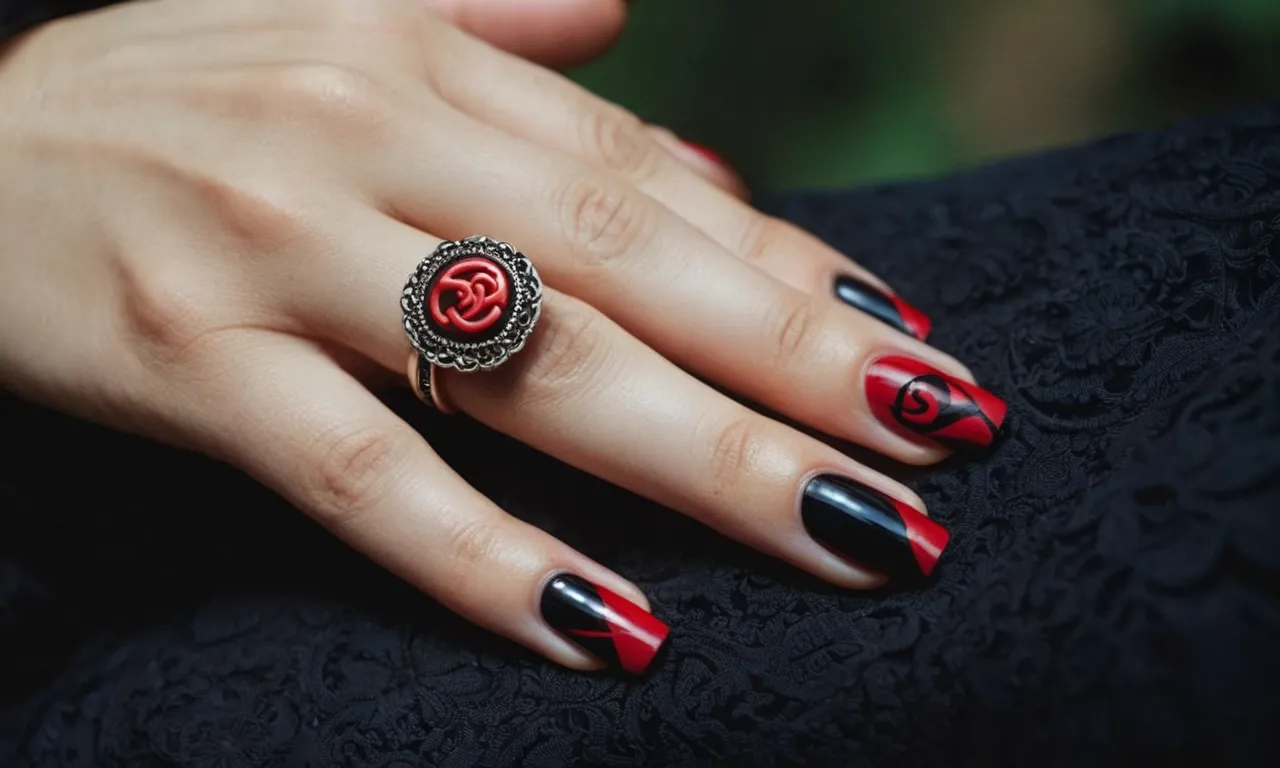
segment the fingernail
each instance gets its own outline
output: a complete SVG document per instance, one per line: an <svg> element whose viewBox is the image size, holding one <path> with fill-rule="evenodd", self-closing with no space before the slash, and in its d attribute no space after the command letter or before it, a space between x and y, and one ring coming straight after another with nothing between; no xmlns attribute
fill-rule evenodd
<svg viewBox="0 0 1280 768"><path fill-rule="evenodd" d="M835 294L843 302L872 316L901 331L909 334L922 341L926 339L931 329L931 322L927 316L896 295L889 295L869 284L850 276L844 275L835 279Z"/></svg>
<svg viewBox="0 0 1280 768"><path fill-rule="evenodd" d="M917 580L931 575L951 535L946 529L909 505L850 478L825 473L810 480L804 490L801 509L802 520L810 535L820 543L839 554L882 573L896 581Z"/></svg>
<svg viewBox="0 0 1280 768"><path fill-rule="evenodd" d="M662 646L669 632L668 626L640 607L611 591L572 574L559 574L549 581L541 596L541 612L548 624L586 650L607 663L639 675L648 667Z"/></svg>
<svg viewBox="0 0 1280 768"><path fill-rule="evenodd" d="M680 143L686 148L707 162L727 172L734 173L730 165L725 161L723 157L713 150L707 147L684 139L680 139Z"/></svg>
<svg viewBox="0 0 1280 768"><path fill-rule="evenodd" d="M1004 401L986 390L948 375L914 358L892 356L878 360L869 368L866 379L866 393L872 412L885 424L908 438L933 442L949 448L986 447L994 441L1004 421L1007 407Z"/></svg>
<svg viewBox="0 0 1280 768"><path fill-rule="evenodd" d="M744 180L718 153L704 146L677 138L676 155L687 165L723 189L739 197L745 198L748 193Z"/></svg>

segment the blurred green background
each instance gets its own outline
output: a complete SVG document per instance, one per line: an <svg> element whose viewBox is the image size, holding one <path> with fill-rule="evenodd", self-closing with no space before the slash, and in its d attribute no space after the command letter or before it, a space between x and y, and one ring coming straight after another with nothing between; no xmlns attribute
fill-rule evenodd
<svg viewBox="0 0 1280 768"><path fill-rule="evenodd" d="M1280 0L748 0L637 0L621 42L604 58L571 74L580 82L646 118L721 152L755 187L777 188L842 186L880 179L943 173L990 159L1274 98L1280 94Z"/></svg>

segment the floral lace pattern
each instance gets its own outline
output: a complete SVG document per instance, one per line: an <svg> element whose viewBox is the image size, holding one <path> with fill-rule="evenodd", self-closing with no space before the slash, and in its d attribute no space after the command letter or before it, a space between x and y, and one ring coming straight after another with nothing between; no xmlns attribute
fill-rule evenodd
<svg viewBox="0 0 1280 768"><path fill-rule="evenodd" d="M452 420L445 457L496 501L637 581L673 629L669 649L641 681L567 672L468 625L344 548L272 496L227 468L8 400L0 401L8 442L24 446L0 470L0 764L8 766L634 766L723 764L812 766L1127 765L1141 757L1172 765L1271 764L1280 752L1280 282L1280 109L1261 109L1005 163L945 180L780 200L778 208L876 271L935 319L932 343L955 354L1010 405L1005 437L989 456L911 472L913 485L954 535L936 583L918 591L863 594L837 590L471 424ZM447 422L404 399L395 404L429 435Z"/></svg>

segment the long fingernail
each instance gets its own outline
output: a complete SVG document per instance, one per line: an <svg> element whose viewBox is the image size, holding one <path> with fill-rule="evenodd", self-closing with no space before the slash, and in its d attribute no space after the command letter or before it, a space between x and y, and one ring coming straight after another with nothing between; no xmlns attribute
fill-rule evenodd
<svg viewBox="0 0 1280 768"><path fill-rule="evenodd" d="M648 667L662 646L669 632L668 626L640 607L611 591L572 574L558 574L549 581L541 596L541 612L548 624L601 660L635 674L640 674Z"/></svg>
<svg viewBox="0 0 1280 768"><path fill-rule="evenodd" d="M866 394L872 412L884 423L906 437L936 443L948 448L987 447L994 441L1004 421L1007 408L1005 401L986 390L948 375L914 358L894 356L877 360L869 367L865 384Z"/></svg>
<svg viewBox="0 0 1280 768"><path fill-rule="evenodd" d="M911 506L850 478L825 473L810 480L804 490L801 508L802 520L810 535L820 543L839 554L884 574L894 581L918 580L931 574L951 537L947 530Z"/></svg>
<svg viewBox="0 0 1280 768"><path fill-rule="evenodd" d="M843 274L835 280L834 287L836 296L845 303L871 315L891 326L922 341L926 339L931 329L931 321L927 316L896 295L890 295L865 282Z"/></svg>

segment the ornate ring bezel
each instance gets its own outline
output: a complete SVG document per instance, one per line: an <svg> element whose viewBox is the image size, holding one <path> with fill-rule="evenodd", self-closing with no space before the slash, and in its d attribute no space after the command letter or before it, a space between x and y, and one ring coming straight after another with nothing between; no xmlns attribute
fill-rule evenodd
<svg viewBox="0 0 1280 768"><path fill-rule="evenodd" d="M542 294L541 280L531 260L507 243L480 236L472 236L460 241L446 241L420 262L406 284L401 299L405 330L414 349L429 364L466 372L493 369L503 363L524 346L540 315ZM496 336L479 342L460 341L446 337L439 332L427 308L427 289L439 271L459 259L476 255L483 256L498 262L511 278L511 295L504 326Z"/></svg>

